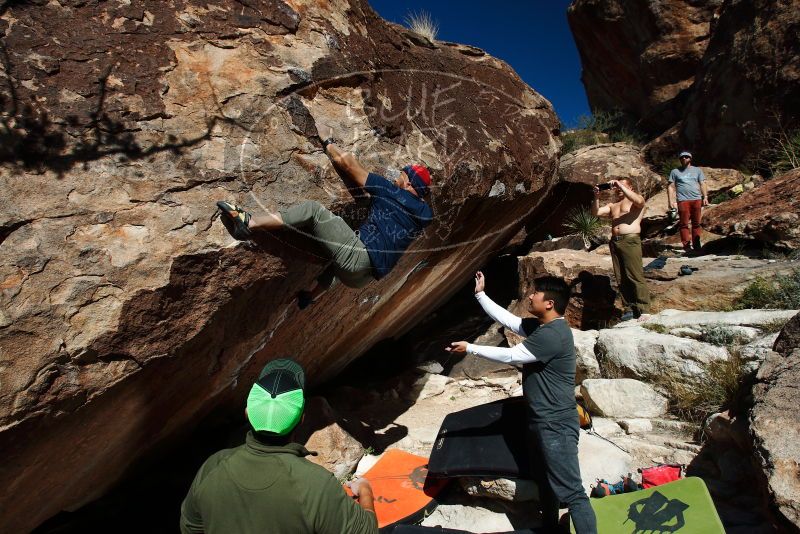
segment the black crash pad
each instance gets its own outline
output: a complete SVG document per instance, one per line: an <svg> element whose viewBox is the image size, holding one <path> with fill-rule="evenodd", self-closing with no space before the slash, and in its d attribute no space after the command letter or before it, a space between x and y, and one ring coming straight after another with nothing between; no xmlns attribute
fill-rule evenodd
<svg viewBox="0 0 800 534"><path fill-rule="evenodd" d="M449 414L444 420L434 443L428 465L428 476L432 478L444 478L468 476L488 476L533 479L528 450L525 440L526 431L525 400L519 396L474 407Z"/></svg>

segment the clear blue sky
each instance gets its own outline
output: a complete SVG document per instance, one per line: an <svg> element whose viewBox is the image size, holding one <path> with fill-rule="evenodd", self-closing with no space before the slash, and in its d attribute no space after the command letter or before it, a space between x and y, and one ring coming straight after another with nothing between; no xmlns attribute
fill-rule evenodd
<svg viewBox="0 0 800 534"><path fill-rule="evenodd" d="M578 116L589 114L587 99L580 79L581 67L576 47L567 23L566 11L571 0L368 0L371 6L385 19L405 25L405 19L409 12L427 11L439 25L438 39L474 45L507 62L524 81L553 104L560 119L569 127L576 126Z"/></svg>

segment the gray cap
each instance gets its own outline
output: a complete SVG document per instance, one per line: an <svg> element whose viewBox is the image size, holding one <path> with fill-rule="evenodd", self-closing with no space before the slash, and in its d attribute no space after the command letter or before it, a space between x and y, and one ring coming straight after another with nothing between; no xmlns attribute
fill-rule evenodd
<svg viewBox="0 0 800 534"><path fill-rule="evenodd" d="M679 155L679 157L681 157L688 156L686 157L692 158L692 154L688 151L682 151Z"/></svg>

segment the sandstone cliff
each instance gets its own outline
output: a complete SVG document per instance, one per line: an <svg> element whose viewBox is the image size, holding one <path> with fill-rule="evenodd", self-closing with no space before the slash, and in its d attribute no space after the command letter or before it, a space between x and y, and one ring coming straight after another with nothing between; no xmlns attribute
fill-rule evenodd
<svg viewBox="0 0 800 534"><path fill-rule="evenodd" d="M246 387L265 360L289 354L303 361L313 382L324 381L377 341L402 334L427 310L444 301L492 251L513 236L556 178L558 121L549 103L526 86L507 65L471 47L431 41L380 19L364 1L178 0L139 3L58 1L3 4L0 10L3 69L0 222L0 482L7 492L0 515L1 530L26 531L61 509L73 509L105 492L136 459L191 428L215 405L241 406ZM319 149L319 132L331 128L368 168L378 170L420 161L432 167L435 184L432 200L436 220L388 277L359 291L339 287L307 311L298 312L292 297L322 269L300 254L298 237L282 234L249 247L233 242L214 215L214 200L233 198L252 210L283 208L302 199L317 199L355 223L363 214L364 202L354 201Z"/></svg>
<svg viewBox="0 0 800 534"><path fill-rule="evenodd" d="M776 132L800 128L800 38L797 28L800 23L800 1L740 0L700 2L689 0L650 0L643 2L620 0L576 0L569 6L568 17L583 63L583 80L593 111L623 110L651 137L660 136L647 151L651 159L662 160L674 157L676 151L688 147L694 150L696 162L712 166L732 167L742 163L752 166L764 165L762 151L770 145Z"/></svg>
<svg viewBox="0 0 800 534"><path fill-rule="evenodd" d="M712 19L723 1L699 2L695 0L651 0L644 2L632 0L575 0L568 9L568 20L579 51L583 68L582 78L592 110L620 110L629 114L639 121L642 129L656 135L676 123L682 116L682 109L709 40Z"/></svg>

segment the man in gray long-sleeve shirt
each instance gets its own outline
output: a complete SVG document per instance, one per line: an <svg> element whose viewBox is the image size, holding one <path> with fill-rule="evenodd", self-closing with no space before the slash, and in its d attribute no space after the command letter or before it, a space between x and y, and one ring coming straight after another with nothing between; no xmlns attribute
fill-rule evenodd
<svg viewBox="0 0 800 534"><path fill-rule="evenodd" d="M452 343L447 350L453 352L469 352L491 360L512 364L522 364L523 380L523 394L527 403L528 435L539 488L543 525L550 531L557 530L559 503L566 503L577 534L596 533L596 518L583 488L578 459L579 426L574 395L576 361L572 331L563 316L569 300L571 289L564 279L550 276L538 278L534 281L534 292L528 296L529 310L535 318L523 319L512 314L495 303L484 293L485 281L482 272L477 272L475 288L476 298L488 315L525 339L514 347L495 347L475 345L462 341Z"/></svg>

